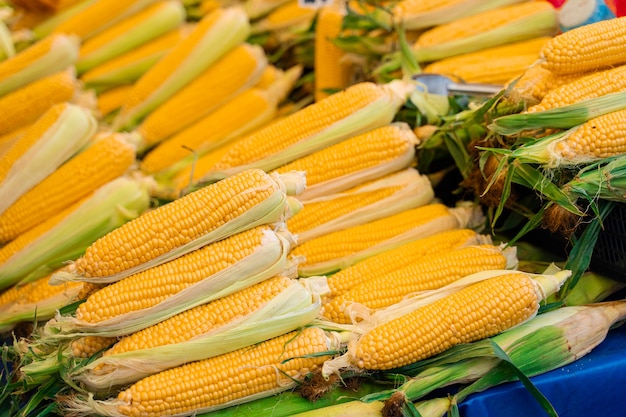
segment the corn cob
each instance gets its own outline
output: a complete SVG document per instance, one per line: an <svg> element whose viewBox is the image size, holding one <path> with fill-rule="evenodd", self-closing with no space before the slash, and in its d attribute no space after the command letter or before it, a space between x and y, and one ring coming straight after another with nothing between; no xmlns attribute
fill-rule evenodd
<svg viewBox="0 0 626 417"><path fill-rule="evenodd" d="M603 69L626 63L626 56L622 47L626 39L626 19L622 17L598 22L573 29L555 36L551 41L546 44L541 53L543 67L555 74L570 74L581 73Z"/></svg>
<svg viewBox="0 0 626 417"><path fill-rule="evenodd" d="M0 97L0 134L4 134L34 122L40 117L51 107L56 104L68 101L73 101L80 89L73 69L68 69L58 73L47 76L32 82L5 95Z"/></svg>
<svg viewBox="0 0 626 417"><path fill-rule="evenodd" d="M431 203L435 193L427 177L419 174L415 169L409 168L368 182L340 193L323 196L317 199L302 201L303 206L296 215L287 221L287 226L290 231L297 235L297 243L300 244L328 233L366 223L410 209Z"/></svg>
<svg viewBox="0 0 626 417"><path fill-rule="evenodd" d="M428 29L420 35L413 46L414 54L418 62L434 61L463 53L467 53L508 43L544 36L551 36L555 34L558 28L556 18L556 11L548 1L530 1L497 8L479 13Z"/></svg>
<svg viewBox="0 0 626 417"><path fill-rule="evenodd" d="M135 149L125 135L115 133L106 136L94 142L86 149L76 155L23 195L4 212L0 216L0 242L6 242L11 240L77 201L83 198L110 181L122 175L131 168L135 161Z"/></svg>
<svg viewBox="0 0 626 417"><path fill-rule="evenodd" d="M286 3L290 0L247 0L243 2L243 6L247 14L251 20L256 20L268 14L269 12Z"/></svg>
<svg viewBox="0 0 626 417"><path fill-rule="evenodd" d="M208 67L205 71L149 114L137 129L143 140L141 148L146 149L151 147L185 128L209 114L237 95L253 86L259 79L267 63L265 53L260 47L244 43L236 47L216 62Z"/></svg>
<svg viewBox="0 0 626 417"><path fill-rule="evenodd" d="M83 107L67 103L60 103L52 107L41 116L7 152L0 162L0 213L2 213L19 198L53 172L63 163L84 146L96 131L97 123L94 117Z"/></svg>
<svg viewBox="0 0 626 417"><path fill-rule="evenodd" d="M115 0L97 0L87 4L52 28L52 33L71 34L78 36L83 41L87 40L121 21L145 8L156 0L135 0L126 2L122 2Z"/></svg>
<svg viewBox="0 0 626 417"><path fill-rule="evenodd" d="M412 264L385 274L369 274L369 278L365 277L363 282L352 287L342 294L323 304L321 315L327 319L334 322L348 324L352 322L350 315L351 309L364 307L372 311L378 310L399 302L408 295L424 291L435 290L452 283L467 275L488 270L500 270L515 266L517 260L514 254L506 254L496 245L474 245L434 254L416 261Z"/></svg>
<svg viewBox="0 0 626 417"><path fill-rule="evenodd" d="M315 27L314 54L315 100L318 101L328 96L330 92L327 90L336 91L343 90L353 83L354 68L352 63L347 60L347 52L333 43L334 39L341 34L343 20L345 15L345 9L335 3L321 8L318 13Z"/></svg>
<svg viewBox="0 0 626 417"><path fill-rule="evenodd" d="M334 94L326 99L308 106L242 138L235 143L216 165L213 172L205 176L204 180L213 181L231 175L244 169L254 167L269 171L294 160L336 143L344 139L390 123L398 109L406 100L415 87L413 83L397 80L383 86L367 82L356 84L339 93Z"/></svg>
<svg viewBox="0 0 626 417"><path fill-rule="evenodd" d="M278 276L222 298L186 311L146 329L123 338L86 367L78 370L72 378L86 385L90 391L108 391L115 386L127 385L149 375L187 363L223 354L279 336L308 324L316 317L319 311L319 303L313 301L312 293L296 281L283 276ZM170 354L185 349L186 355ZM138 369L136 363L142 363L144 369ZM191 323L203 323L199 327Z"/></svg>
<svg viewBox="0 0 626 417"><path fill-rule="evenodd" d="M218 9L203 18L189 35L179 43L164 57L147 71L135 84L121 110L113 122L114 130L131 129L141 120L165 101L181 89L234 47L244 41L249 33L249 23L247 17L241 8L236 7L225 9Z"/></svg>
<svg viewBox="0 0 626 417"><path fill-rule="evenodd" d="M447 294L445 290L439 294L435 291L435 300L424 304L404 314L400 314L372 327L361 336L349 342L348 353L325 363L323 373L328 375L343 367L353 367L359 370L384 370L404 366L432 356L458 344L467 343L493 336L528 320L536 315L541 302L548 296L556 292L567 278L571 275L571 271L562 271L554 275L544 275L536 276L516 271L488 271L491 276Z"/></svg>
<svg viewBox="0 0 626 417"><path fill-rule="evenodd" d="M588 73L563 75L556 75L539 65L536 64L531 66L518 78L513 79L511 83L514 81L511 91L507 92L514 98L520 98L531 105L538 104L545 96L549 92L563 85L589 74Z"/></svg>
<svg viewBox="0 0 626 417"><path fill-rule="evenodd" d="M14 56L0 62L0 97L32 82L64 70L73 65L77 60L80 40L76 37L63 35L55 35L39 40Z"/></svg>
<svg viewBox="0 0 626 417"><path fill-rule="evenodd" d="M218 356L178 367L144 378L120 393L116 399L100 401L89 398L76 397L67 401L62 409L82 415L92 415L94 411L101 415L118 416L146 415L144 416L174 415L185 416L208 412L288 390L304 379L308 374L317 370L339 345L337 337L317 327L307 327L301 331L291 332L256 345ZM186 381L185 388L180 384L180 389L170 395L156 389L157 384L172 388L182 381ZM149 396L142 393L151 392ZM231 381L226 385L223 381ZM161 392L162 398L157 398Z"/></svg>
<svg viewBox="0 0 626 417"><path fill-rule="evenodd" d="M116 112L121 106L127 95L132 88L132 84L127 84L108 89L97 96L97 108L98 114L101 119L106 117Z"/></svg>
<svg viewBox="0 0 626 417"><path fill-rule="evenodd" d="M252 23L251 32L253 34L265 33L269 32L278 33L285 30L294 31L300 30L305 28L311 24L316 14L315 8L303 7L298 1L290 0L283 4L279 5L266 16Z"/></svg>
<svg viewBox="0 0 626 417"><path fill-rule="evenodd" d="M434 234L434 235L409 242L392 249L386 250L380 253L339 271L332 275L328 276L327 281L330 291L325 301L341 295L371 278L371 272L376 270L376 274L385 275L389 274L435 255L470 245L491 244L491 239L486 235L480 235L471 229L461 228Z"/></svg>
<svg viewBox="0 0 626 417"><path fill-rule="evenodd" d="M284 71L274 65L268 63L262 73L260 78L255 86L256 88L261 89L267 89L277 81L284 75Z"/></svg>
<svg viewBox="0 0 626 417"><path fill-rule="evenodd" d="M12 130L4 134L0 135L0 157L3 157L8 151L17 141L18 139L22 137L25 132L29 129L32 124L28 124L30 125L25 125L20 128Z"/></svg>
<svg viewBox="0 0 626 417"><path fill-rule="evenodd" d="M406 123L392 123L344 140L336 144L295 160L273 171L282 174L293 171L302 171L306 173L307 184L303 193L298 196L301 201L305 201L345 190L369 180L409 167L415 163L415 148L419 143L413 131Z"/></svg>
<svg viewBox="0 0 626 417"><path fill-rule="evenodd" d="M276 114L279 103L286 97L301 73L301 68L296 67L286 72L284 76L267 89L251 88L236 96L186 128L166 139L151 150L142 158L141 169L148 173L163 173L167 176L173 175L192 162L194 155L190 155L191 150L197 155L201 155L218 148L270 121ZM245 120L241 119L240 114L246 114Z"/></svg>
<svg viewBox="0 0 626 417"><path fill-rule="evenodd" d="M71 274L62 276L55 274L52 278L86 280L100 283L113 282L181 256L205 245L225 238L236 233L256 226L280 221L286 216L290 207L284 190L285 185L279 176L271 176L259 170L249 170L206 187L146 213L91 244L85 254L72 264Z"/></svg>
<svg viewBox="0 0 626 417"><path fill-rule="evenodd" d="M180 2L171 0L157 2L118 22L82 43L76 65L77 73L81 74L110 60L143 45L152 40L180 26L184 21L186 16L184 7Z"/></svg>
<svg viewBox="0 0 626 417"><path fill-rule="evenodd" d="M37 279L59 268L68 261L80 256L93 241L146 210L150 202L145 180L133 180L121 177L105 185L91 195L24 233L0 249L0 288L6 288L19 281Z"/></svg>
<svg viewBox="0 0 626 417"><path fill-rule="evenodd" d="M299 264L299 272L301 276L321 275L340 270L382 251L419 238L427 237L440 232L457 228L462 228L479 221L476 217L481 217L474 207L460 207L451 209L442 204L428 204L361 225L330 233L308 241L292 249L291 255L298 259L304 259Z"/></svg>
<svg viewBox="0 0 626 417"><path fill-rule="evenodd" d="M94 88L98 93L118 86L131 84L138 80L143 74L170 51L193 30L194 25L188 23L166 33L146 43L95 67L81 74L80 78L87 88Z"/></svg>

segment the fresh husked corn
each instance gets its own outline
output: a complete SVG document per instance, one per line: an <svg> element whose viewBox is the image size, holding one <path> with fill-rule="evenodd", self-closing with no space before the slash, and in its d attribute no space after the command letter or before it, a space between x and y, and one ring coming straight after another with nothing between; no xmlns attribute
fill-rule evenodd
<svg viewBox="0 0 626 417"><path fill-rule="evenodd" d="M372 271L364 281L352 287L342 294L335 297L323 304L321 315L330 321L347 324L352 322L349 309L354 303L372 310L378 310L399 302L409 295L423 291L435 290L452 283L468 275L488 270L501 270L509 266L509 260L499 247L492 245L473 245L432 254L411 264L384 274Z"/></svg>
<svg viewBox="0 0 626 417"><path fill-rule="evenodd" d="M190 34L182 40L135 82L122 107L112 124L113 130L128 130L133 128L150 113L183 88L228 52L245 40L249 33L250 25L247 17L241 7L219 8L202 18L196 25Z"/></svg>
<svg viewBox="0 0 626 417"><path fill-rule="evenodd" d="M68 398L63 408L84 415L91 415L96 408L99 414L113 416L137 416L154 417L168 415L188 416L211 411L289 390L311 373L319 369L339 346L338 338L317 327L307 327L300 331L291 332L264 342L211 358L167 370L140 380L110 400L81 399L80 397Z"/></svg>
<svg viewBox="0 0 626 417"><path fill-rule="evenodd" d="M92 356L109 348L117 342L118 338L113 337L91 336L86 336L73 340L70 344L70 348L72 353L72 357L76 358L85 359L91 358Z"/></svg>
<svg viewBox="0 0 626 417"><path fill-rule="evenodd" d="M297 235L297 243L301 244L307 241L331 232L366 223L432 202L434 191L428 178L411 167L362 184L345 191L305 201L298 198L303 204L298 213L287 221L287 226L290 231Z"/></svg>
<svg viewBox="0 0 626 417"><path fill-rule="evenodd" d="M53 35L37 41L15 55L0 62L0 96L4 95L37 80L64 70L74 65L77 60L80 40L76 36L60 35Z"/></svg>
<svg viewBox="0 0 626 417"><path fill-rule="evenodd" d="M397 80L383 85L367 82L356 84L325 99L307 106L256 131L242 138L235 143L215 166L215 173L207 175L205 179L217 179L250 167L256 167L268 171L323 148L339 142L344 139L390 123L398 109L406 100L415 87L413 83Z"/></svg>
<svg viewBox="0 0 626 417"><path fill-rule="evenodd" d="M74 69L67 69L39 79L0 97L0 134L4 134L34 122L55 104L72 101L80 90L75 74Z"/></svg>
<svg viewBox="0 0 626 417"><path fill-rule="evenodd" d="M135 148L124 134L112 133L96 141L65 163L18 199L5 212L0 215L0 242L7 242L72 204L88 195L105 184L122 175L131 168L135 162Z"/></svg>
<svg viewBox="0 0 626 417"><path fill-rule="evenodd" d="M431 236L416 240L382 252L335 273L326 279L330 290L327 298L335 298L369 279L373 278L372 273L379 275L389 274L396 270L406 267L425 258L440 253L473 244L489 244L492 240L486 235L480 235L471 229L461 228L435 234Z"/></svg>
<svg viewBox="0 0 626 417"><path fill-rule="evenodd" d="M359 261L389 248L423 237L427 237L440 232L461 227L466 227L471 217L476 215L475 209L471 207L456 208L452 209L442 204L434 203L408 210L364 224L326 234L297 246L290 253L295 258L302 259L298 268L300 274L304 276L325 274L345 268Z"/></svg>
<svg viewBox="0 0 626 417"><path fill-rule="evenodd" d="M542 66L556 74L569 74L582 73L607 68L626 63L626 55L623 46L626 41L626 18L618 17L597 22L566 31L556 36L546 44L541 52Z"/></svg>
<svg viewBox="0 0 626 417"><path fill-rule="evenodd" d="M263 50L258 46L244 43L233 49L216 62L208 67L205 71L148 115L144 121L136 129L143 139L143 148L149 148L196 122L217 109L229 100L250 88L259 80L262 73L267 64L267 59Z"/></svg>
<svg viewBox="0 0 626 417"><path fill-rule="evenodd" d="M24 133L13 145L0 160L0 214L4 212L23 195L52 173L89 142L96 131L98 123L89 110L81 106L64 102L52 106L39 118Z"/></svg>
<svg viewBox="0 0 626 417"><path fill-rule="evenodd" d="M76 63L76 69L79 74L94 68L111 59L133 50L162 35L180 26L185 21L186 13L181 2L173 0L167 0L154 3L132 15L125 18L82 43L79 52L79 56Z"/></svg>
<svg viewBox="0 0 626 417"><path fill-rule="evenodd" d="M71 265L73 279L91 279L98 283L116 281L130 275L150 268L233 234L259 225L277 222L285 218L289 208L284 189L285 183L277 176L272 176L260 170L248 170L203 188L150 211L149 211L91 244L84 254Z"/></svg>
<svg viewBox="0 0 626 417"><path fill-rule="evenodd" d="M338 192L372 179L409 167L415 163L415 148L419 142L412 129L405 123L392 123L346 139L336 144L295 160L273 171L282 174L293 171L302 171L306 173L307 187L298 198L302 201Z"/></svg>
<svg viewBox="0 0 626 417"><path fill-rule="evenodd" d="M584 76L589 75L589 73L577 74L569 74L557 75L537 64L533 64L521 76L510 81L515 83L512 89L511 94L515 97L519 97L532 105L538 104L545 96L549 92L561 86Z"/></svg>

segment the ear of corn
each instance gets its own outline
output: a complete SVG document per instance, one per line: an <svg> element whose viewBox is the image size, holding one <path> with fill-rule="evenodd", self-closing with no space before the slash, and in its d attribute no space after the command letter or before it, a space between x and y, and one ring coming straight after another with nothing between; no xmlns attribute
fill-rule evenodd
<svg viewBox="0 0 626 417"><path fill-rule="evenodd" d="M285 183L277 176L271 176L259 170L249 170L206 187L145 213L90 245L85 254L71 265L71 274L63 276L56 274L52 278L87 280L99 283L113 282L181 256L201 247L252 227L281 221L288 215L289 205L284 191Z"/></svg>
<svg viewBox="0 0 626 417"><path fill-rule="evenodd" d="M623 16L598 22L573 29L555 36L551 41L546 44L541 53L543 67L556 74L567 74L582 73L610 67L621 64L626 63L626 56L622 47L626 39L626 20Z"/></svg>
<svg viewBox="0 0 626 417"><path fill-rule="evenodd" d="M103 186L91 195L24 233L0 249L0 287L5 288L17 282L34 280L52 272L68 261L81 255L92 242L131 219L136 217L149 206L150 200L145 181L121 177Z"/></svg>
<svg viewBox="0 0 626 417"><path fill-rule="evenodd" d="M310 105L242 138L235 143L215 166L214 171L204 177L204 181L214 181L245 169L253 167L268 171L321 149L339 142L344 139L390 123L401 105L403 105L414 88L414 83L397 80L383 85L366 82L354 85L319 102Z"/></svg>
<svg viewBox="0 0 626 417"><path fill-rule="evenodd" d="M34 122L46 112L52 106L59 103L72 101L76 97L80 90L74 70L70 68L60 72L41 78L0 97L0 134L4 134Z"/></svg>
<svg viewBox="0 0 626 417"><path fill-rule="evenodd" d="M84 146L96 131L97 122L91 113L79 106L67 103L60 103L52 107L37 120L11 148L0 162L0 213L2 213L21 196L44 179Z"/></svg>
<svg viewBox="0 0 626 417"><path fill-rule="evenodd" d="M26 22L25 24L30 31L31 29L35 38L40 39L44 38L52 33L56 27L88 7L98 0L81 0L83 1L76 2L58 11L51 15L47 15L44 19L35 18L33 22Z"/></svg>
<svg viewBox="0 0 626 417"><path fill-rule="evenodd" d="M200 74L196 78L149 114L137 129L143 140L142 149L149 148L196 122L204 116L210 114L232 98L253 86L259 79L267 63L267 59L261 47L244 43L234 48Z"/></svg>
<svg viewBox="0 0 626 417"><path fill-rule="evenodd" d="M16 129L10 131L1 135L0 136L0 157L3 157L11 148L17 141L17 140L21 138L26 131L33 124L28 124Z"/></svg>
<svg viewBox="0 0 626 417"><path fill-rule="evenodd" d="M193 162L194 158L216 149L269 122L276 114L279 102L286 97L301 73L300 67L289 70L268 89L251 88L236 96L193 124L167 139L148 152L142 159L141 168L148 173L160 173L161 177L170 177ZM241 114L246 114L245 120L241 119Z"/></svg>
<svg viewBox="0 0 626 417"><path fill-rule="evenodd" d="M308 241L293 249L291 255L302 260L298 266L300 276L322 275L340 270L382 251L416 239L430 236L443 231L468 226L482 220L482 214L476 211L476 207L466 206L451 209L441 204L428 204L361 225L330 233Z"/></svg>
<svg viewBox="0 0 626 417"><path fill-rule="evenodd" d="M528 68L521 76L512 80L514 84L507 93L514 98L520 98L531 105L538 104L545 96L548 92L565 84L572 82L576 79L589 74L583 73L557 75L546 69L537 63Z"/></svg>
<svg viewBox="0 0 626 417"><path fill-rule="evenodd" d="M556 292L565 280L571 275L571 271L560 271L557 275L543 276L533 276L517 271L501 272L491 277L469 285L415 309L408 313L400 315L374 327L349 343L347 355L325 362L323 373L329 375L337 367L345 366L363 370L381 370L401 367L432 356L458 344L467 343L493 336L528 320L537 314L540 303L548 296Z"/></svg>
<svg viewBox="0 0 626 417"><path fill-rule="evenodd" d="M78 36L83 41L87 40L119 22L124 19L142 10L156 0L134 0L125 2L117 0L97 0L99 1L90 2L54 27L53 33L73 34Z"/></svg>
<svg viewBox="0 0 626 417"><path fill-rule="evenodd" d="M186 37L193 27L193 24L183 24L177 28L166 33L150 41L127 52L109 60L81 74L80 78L87 88L94 88L98 93L118 86L131 84L138 80L143 74L170 51L179 42Z"/></svg>
<svg viewBox="0 0 626 417"><path fill-rule="evenodd" d="M271 11L275 9L281 5L288 2L290 0L247 0L243 2L243 6L246 12L250 17L251 20L256 20L261 17L267 15Z"/></svg>
<svg viewBox="0 0 626 417"><path fill-rule="evenodd" d="M321 315L327 319L334 322L348 324L352 322L348 308L357 304L373 311L384 308L390 305L397 303L409 295L424 291L435 290L454 282L467 275L487 270L500 270L513 266L517 263L514 253L505 254L500 247L492 245L472 245L466 247L458 248L441 253L436 253L416 261L412 264L385 274L370 275L362 282L352 287L342 294L323 304Z"/></svg>
<svg viewBox="0 0 626 417"><path fill-rule="evenodd" d="M132 87L132 84L127 84L112 88L97 95L97 110L100 117L104 118L116 112L121 106L127 95Z"/></svg>
<svg viewBox="0 0 626 417"><path fill-rule="evenodd" d="M314 300L313 294L295 280L282 276L277 276L250 287L187 311L122 339L83 369L79 369L76 379L94 391L101 392L116 386L127 385L149 375L187 363L223 354L279 336L309 324L319 313L319 302ZM176 354L182 350L186 351L185 355Z"/></svg>
<svg viewBox="0 0 626 417"><path fill-rule="evenodd" d="M36 42L12 57L0 62L0 96L4 95L37 80L64 70L73 65L77 61L80 40L76 37L64 35L53 35Z"/></svg>
<svg viewBox="0 0 626 417"><path fill-rule="evenodd" d="M135 163L135 149L131 143L124 134L109 134L93 143L61 166L15 201L5 212L0 215L0 242L6 242L11 240L50 217L93 192L105 184L124 174Z"/></svg>
<svg viewBox="0 0 626 417"><path fill-rule="evenodd" d="M136 82L120 112L114 121L113 128L117 130L130 129L162 103L181 89L234 47L244 41L249 33L249 24L247 16L240 7L232 7L227 9L218 9L204 17L189 35L178 44L164 57L152 67Z"/></svg>
<svg viewBox="0 0 626 417"><path fill-rule="evenodd" d="M290 231L297 235L297 243L300 244L328 233L366 223L404 211L430 203L434 197L434 192L428 177L419 174L414 168L409 168L362 184L345 191L311 200L303 201L297 197L304 204L298 213L287 221L287 225Z"/></svg>
<svg viewBox="0 0 626 417"><path fill-rule="evenodd" d="M295 31L303 29L310 25L316 15L315 9L302 6L299 1L290 0L277 7L261 19L253 22L250 33L255 34L271 32L275 34L284 31Z"/></svg>
<svg viewBox="0 0 626 417"><path fill-rule="evenodd" d="M405 123L395 123L377 128L344 140L336 144L295 160L279 168L273 172L284 173L295 171L302 171L306 173L307 186L299 198L301 202L338 192L372 179L379 178L387 174L409 167L415 163L415 148L419 142L412 129Z"/></svg>
<svg viewBox="0 0 626 417"><path fill-rule="evenodd" d="M144 44L180 26L184 21L186 16L184 7L180 2L171 0L158 2L151 5L133 15L126 18L82 43L76 65L77 72L81 74L107 61Z"/></svg>
<svg viewBox="0 0 626 417"><path fill-rule="evenodd" d="M153 411L145 413L146 417L162 415L191 415L212 411L264 397L290 389L309 374L317 370L339 346L338 338L317 327L308 327L300 331L292 332L246 348L168 370L143 379L121 392L116 399L106 400L83 399L76 397L66 402L64 409L84 415L97 414L112 416L131 416L147 407ZM157 386L167 386L176 390L166 397L164 392L161 398L156 398ZM152 392L154 400L142 393ZM186 384L177 384L186 380Z"/></svg>

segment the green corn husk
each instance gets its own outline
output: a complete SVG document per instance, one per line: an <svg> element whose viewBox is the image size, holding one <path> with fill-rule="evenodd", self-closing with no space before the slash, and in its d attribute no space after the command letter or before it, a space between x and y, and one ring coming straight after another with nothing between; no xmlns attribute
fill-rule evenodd
<svg viewBox="0 0 626 417"><path fill-rule="evenodd" d="M0 61L0 96L8 93L26 85L31 82L56 73L61 71L75 64L79 54L80 39L76 36L60 34L50 36L50 48L45 51L39 51L48 39L40 40L19 52L10 58Z"/></svg>
<svg viewBox="0 0 626 417"><path fill-rule="evenodd" d="M607 158L597 163L591 164L582 168L573 179L563 185L564 192L576 198L580 198L590 202L598 199L612 201L619 203L626 203L626 155L611 158Z"/></svg>
<svg viewBox="0 0 626 417"><path fill-rule="evenodd" d="M582 101L569 105L532 113L519 113L495 118L488 126L490 130L496 133L504 135L514 135L524 131L539 129L569 129L586 122L596 117L626 108L626 92L617 92Z"/></svg>
<svg viewBox="0 0 626 417"><path fill-rule="evenodd" d="M62 266L69 260L77 258L95 240L139 215L149 207L150 199L146 180L121 177L98 189L88 198L77 205L75 210L69 215L9 259L0 266L0 288L6 288L20 281L32 281L51 273ZM5 246L1 250L9 250L15 240Z"/></svg>
<svg viewBox="0 0 626 417"><path fill-rule="evenodd" d="M33 126L26 131L22 139L29 142L33 139L32 135L39 134L31 147L22 154L10 167L6 175L0 182L0 213L2 213L25 193L54 171L62 164L83 148L97 131L97 121L90 111L78 105L64 103L60 103L53 106L36 121ZM48 115L55 114L58 110L60 113L49 127L45 124L50 122ZM16 150L20 148L19 141L14 145ZM10 148L8 154L13 153Z"/></svg>
<svg viewBox="0 0 626 417"><path fill-rule="evenodd" d="M332 405L322 408L291 415L291 417L383 417L382 411L385 403L380 402L374 402L366 403L358 401L347 402L347 403Z"/></svg>
<svg viewBox="0 0 626 417"><path fill-rule="evenodd" d="M33 28L32 31L35 38L40 39L45 37L51 34L57 26L89 7L99 0L82 0L62 10L58 11Z"/></svg>
<svg viewBox="0 0 626 417"><path fill-rule="evenodd" d="M204 17L197 25L191 34L183 40L138 80L130 94L136 91L149 90L149 94L143 93L138 102L129 106L123 105L121 110L113 121L113 129L118 130L132 129L137 123L166 100L186 85L227 52L247 38L250 32L250 23L242 8L238 7L231 7L226 9L218 9ZM186 52L183 57L179 56L181 51ZM158 85L149 85L156 82ZM154 79L157 75L160 79Z"/></svg>
<svg viewBox="0 0 626 417"><path fill-rule="evenodd" d="M170 0L157 3L124 20L104 31L100 34L83 43L80 51L80 55L76 63L76 69L79 76L89 70L96 67L109 60L134 49L180 26L185 20L185 9L179 1Z"/></svg>
<svg viewBox="0 0 626 417"><path fill-rule="evenodd" d="M12 37L11 32L8 28L4 20L0 19L0 61L10 58L16 54L15 45Z"/></svg>

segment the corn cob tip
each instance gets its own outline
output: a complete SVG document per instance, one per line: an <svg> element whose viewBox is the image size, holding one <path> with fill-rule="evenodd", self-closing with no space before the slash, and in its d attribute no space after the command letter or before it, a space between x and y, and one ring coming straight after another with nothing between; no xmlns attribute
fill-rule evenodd
<svg viewBox="0 0 626 417"><path fill-rule="evenodd" d="M272 174L277 182L281 187L282 191L286 194L290 196L296 196L302 194L306 187L306 174L301 171L293 171L288 173L276 174Z"/></svg>

